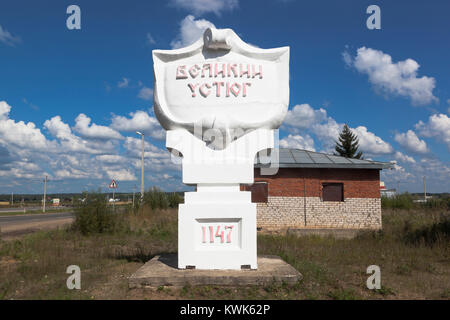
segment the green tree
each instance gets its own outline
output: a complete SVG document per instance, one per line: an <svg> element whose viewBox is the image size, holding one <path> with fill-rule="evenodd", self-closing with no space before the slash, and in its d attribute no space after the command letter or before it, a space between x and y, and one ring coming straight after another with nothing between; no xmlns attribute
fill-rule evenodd
<svg viewBox="0 0 450 320"><path fill-rule="evenodd" d="M355 135L345 123L343 130L339 135L339 137L335 147L336 152L335 155L347 157L348 158L363 159L363 155L361 151L358 151L359 145L359 140L356 134Z"/></svg>

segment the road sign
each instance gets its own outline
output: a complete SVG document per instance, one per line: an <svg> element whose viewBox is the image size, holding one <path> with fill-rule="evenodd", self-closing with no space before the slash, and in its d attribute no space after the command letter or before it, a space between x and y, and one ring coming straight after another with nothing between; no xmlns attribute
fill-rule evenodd
<svg viewBox="0 0 450 320"><path fill-rule="evenodd" d="M109 188L114 189L118 188L117 187L117 184L114 179L113 181L112 179L112 181L109 186Z"/></svg>

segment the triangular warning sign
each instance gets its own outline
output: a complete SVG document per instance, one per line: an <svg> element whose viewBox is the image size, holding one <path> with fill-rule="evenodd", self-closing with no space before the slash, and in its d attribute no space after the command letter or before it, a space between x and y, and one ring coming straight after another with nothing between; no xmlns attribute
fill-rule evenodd
<svg viewBox="0 0 450 320"><path fill-rule="evenodd" d="M112 179L112 181L109 186L109 188L113 189L117 188L117 184L114 179L113 181Z"/></svg>

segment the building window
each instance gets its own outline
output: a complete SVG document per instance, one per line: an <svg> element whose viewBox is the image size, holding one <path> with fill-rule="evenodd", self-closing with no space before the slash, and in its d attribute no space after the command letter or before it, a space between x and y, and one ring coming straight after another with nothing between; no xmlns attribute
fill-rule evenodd
<svg viewBox="0 0 450 320"><path fill-rule="evenodd" d="M253 184L244 186L244 190L246 191L250 191L251 193L251 202L254 203L267 203L268 201L268 183L266 182L256 182Z"/></svg>
<svg viewBox="0 0 450 320"><path fill-rule="evenodd" d="M322 186L322 200L325 201L336 201L340 202L344 201L344 192L343 183L323 183Z"/></svg>

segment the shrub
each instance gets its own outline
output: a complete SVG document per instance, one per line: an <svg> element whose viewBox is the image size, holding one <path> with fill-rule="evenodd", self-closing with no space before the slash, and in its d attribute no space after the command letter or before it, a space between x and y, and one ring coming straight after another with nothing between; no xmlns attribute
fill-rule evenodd
<svg viewBox="0 0 450 320"><path fill-rule="evenodd" d="M382 208L387 209L385 208L402 209L409 209L413 208L414 205L413 200L410 194L406 193L398 195L397 195L393 197L383 197L381 198L381 202Z"/></svg>
<svg viewBox="0 0 450 320"><path fill-rule="evenodd" d="M450 241L450 216L443 216L440 221L427 226L424 226L414 230L410 230L410 226L405 228L405 239L407 243L416 244L424 244L430 246L442 244L447 245Z"/></svg>
<svg viewBox="0 0 450 320"><path fill-rule="evenodd" d="M99 233L109 233L116 232L121 226L120 216L112 212L112 208L108 205L104 194L98 193L83 193L83 200L78 202L75 208L75 220L72 226L73 229L80 232L85 235Z"/></svg>
<svg viewBox="0 0 450 320"><path fill-rule="evenodd" d="M183 198L182 197L179 193L174 192L167 195L169 204L170 209L171 208L178 208L178 205L183 202Z"/></svg>
<svg viewBox="0 0 450 320"><path fill-rule="evenodd" d="M169 203L168 198L165 192L164 192L160 189L156 187L151 187L148 191L144 193L144 204L149 206L152 210L157 209L166 209L169 207Z"/></svg>
<svg viewBox="0 0 450 320"><path fill-rule="evenodd" d="M450 197L445 197L447 198L441 198L433 199L435 198L429 199L423 203L421 203L421 207L429 209L439 209L450 210Z"/></svg>

